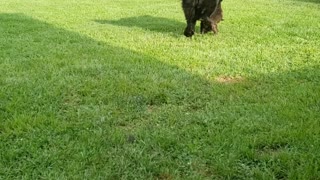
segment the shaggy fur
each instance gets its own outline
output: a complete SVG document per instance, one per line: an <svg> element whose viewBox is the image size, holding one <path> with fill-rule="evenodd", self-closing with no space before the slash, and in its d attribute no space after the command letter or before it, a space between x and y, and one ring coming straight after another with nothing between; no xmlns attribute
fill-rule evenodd
<svg viewBox="0 0 320 180"><path fill-rule="evenodd" d="M221 7L221 1L220 1L216 10L210 17L210 21L201 21L200 30L200 32L203 34L212 31L216 34L218 33L218 23L221 21L223 21L223 11Z"/></svg>
<svg viewBox="0 0 320 180"><path fill-rule="evenodd" d="M194 35L196 22L197 20L201 20L201 33L205 33L211 31L217 32L217 22L221 20L222 18L221 0L182 0L182 6L185 16L187 22L187 26L184 31L184 35L188 37L190 37Z"/></svg>

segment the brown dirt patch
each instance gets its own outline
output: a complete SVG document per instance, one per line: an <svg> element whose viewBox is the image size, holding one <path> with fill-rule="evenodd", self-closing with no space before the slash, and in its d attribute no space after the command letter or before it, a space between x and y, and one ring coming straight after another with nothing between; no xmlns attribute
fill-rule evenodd
<svg viewBox="0 0 320 180"><path fill-rule="evenodd" d="M245 79L243 77L239 77L223 76L218 76L220 77L216 77L215 80L220 83L227 84L231 84L240 83L244 81Z"/></svg>

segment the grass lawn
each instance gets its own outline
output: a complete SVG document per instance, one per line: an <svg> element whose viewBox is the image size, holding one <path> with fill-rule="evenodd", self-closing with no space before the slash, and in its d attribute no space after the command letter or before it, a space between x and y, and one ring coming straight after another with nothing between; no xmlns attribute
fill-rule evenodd
<svg viewBox="0 0 320 180"><path fill-rule="evenodd" d="M293 179L319 179L320 172L320 0L259 0L223 1L224 19L219 25L220 34L214 37L212 33L199 35L199 24L194 38L183 37L185 22L180 0L0 0L0 179Z"/></svg>

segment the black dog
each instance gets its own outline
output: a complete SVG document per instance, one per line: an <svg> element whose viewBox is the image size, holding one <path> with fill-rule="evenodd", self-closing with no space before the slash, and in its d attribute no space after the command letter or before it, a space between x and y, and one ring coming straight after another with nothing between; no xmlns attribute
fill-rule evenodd
<svg viewBox="0 0 320 180"><path fill-rule="evenodd" d="M221 21L223 21L223 11L221 7L221 0L216 10L210 17L210 21L201 21L200 27L200 31L202 34L206 33L210 31L213 31L214 34L217 34L218 32L218 23Z"/></svg>
<svg viewBox="0 0 320 180"><path fill-rule="evenodd" d="M185 28L184 35L188 37L190 37L194 35L196 22L197 20L201 20L201 33L205 33L211 31L212 29L215 34L217 31L217 24L222 18L221 0L182 0L182 5L185 16L187 23L187 27ZM219 20L216 19L221 19Z"/></svg>

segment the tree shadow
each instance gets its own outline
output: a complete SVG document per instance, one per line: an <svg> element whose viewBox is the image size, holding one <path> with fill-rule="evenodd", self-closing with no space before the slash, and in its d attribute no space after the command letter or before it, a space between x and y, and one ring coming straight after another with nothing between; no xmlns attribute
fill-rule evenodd
<svg viewBox="0 0 320 180"><path fill-rule="evenodd" d="M199 176L230 177L230 171L216 171L203 174L203 170L187 165L192 160L199 162L200 168L213 169L222 161L230 162L229 167L239 170L236 163L249 164L259 163L264 164L273 158L260 157L240 159L243 152L253 147L254 151L260 147L273 147L279 144L298 146L295 150L310 156L318 151L305 151L298 149L310 145L319 150L319 144L309 142L316 137L313 133L318 133L315 119L319 119L320 75L319 67L314 67L276 74L261 75L261 77L236 79L222 76L215 81L207 80L200 76L194 75L178 67L163 63L156 58L94 40L88 37L56 27L20 14L0 14L0 83L1 87L0 92L0 176L7 173L11 177L72 177L98 174L108 179L121 179L122 175L135 171L137 176L131 175L133 180L146 174L146 179L158 178L162 170L177 177L185 172L192 173ZM306 163L297 159L294 164L288 165L284 162L274 162L283 171L297 168L304 169ZM137 25L127 19L110 23L129 27ZM159 29L157 22L153 29L158 32L175 32L174 29ZM128 144L124 136L131 132L137 140L131 140ZM273 173L272 167L262 167L261 171L267 168L268 174ZM235 160L221 154L232 153ZM308 134L301 133L301 129L308 129ZM146 16L145 21L155 19ZM183 25L173 21L172 25ZM151 167L147 174L145 167ZM147 24L139 26L147 29ZM270 133L272 138L264 135ZM150 160L148 154L154 156Z"/></svg>
<svg viewBox="0 0 320 180"><path fill-rule="evenodd" d="M153 31L162 33L177 34L181 34L183 28L184 28L185 24L181 22L174 20L162 17L154 17L149 15L145 15L143 16L133 17L118 19L120 20L93 20L96 22L102 24L110 24L119 26L132 27L138 27L149 31Z"/></svg>
<svg viewBox="0 0 320 180"><path fill-rule="evenodd" d="M320 0L297 0L295 1L305 2L316 3L320 3Z"/></svg>

